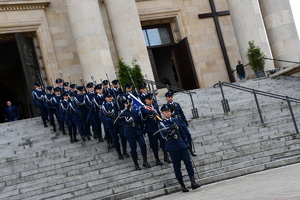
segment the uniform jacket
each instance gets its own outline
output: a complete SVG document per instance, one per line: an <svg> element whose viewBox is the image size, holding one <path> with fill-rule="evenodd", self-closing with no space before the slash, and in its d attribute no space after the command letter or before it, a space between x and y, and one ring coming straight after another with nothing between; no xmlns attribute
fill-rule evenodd
<svg viewBox="0 0 300 200"><path fill-rule="evenodd" d="M41 106L43 107L44 105L44 97L45 93L44 89L38 90L39 89L34 89L32 92L32 97L34 106L36 107Z"/></svg>
<svg viewBox="0 0 300 200"><path fill-rule="evenodd" d="M155 115L152 110L149 110L144 107L141 107L141 111L143 115L143 118L145 126L144 128L146 133L153 133L157 131L158 129L158 124L159 122L155 116ZM150 106L151 108L156 110L159 116L160 116L159 108L157 104L153 104L155 105Z"/></svg>
<svg viewBox="0 0 300 200"><path fill-rule="evenodd" d="M119 119L114 125L113 123L117 117L118 115L118 111L119 111L115 102L108 102L106 101L102 106L102 114L105 119L106 123L106 128L111 129L116 128L121 125L122 125L122 123Z"/></svg>
<svg viewBox="0 0 300 200"><path fill-rule="evenodd" d="M124 109L120 115L120 118L123 118L124 128L124 136L127 137L136 137L136 135L142 135L143 133L143 123L141 119L141 116L138 110L130 109L131 110L125 109L125 111Z"/></svg>
<svg viewBox="0 0 300 200"><path fill-rule="evenodd" d="M187 120L183 112L179 103L173 102L171 103L167 103L172 110L171 109L172 113L172 118L179 118L182 126L188 125L187 122Z"/></svg>

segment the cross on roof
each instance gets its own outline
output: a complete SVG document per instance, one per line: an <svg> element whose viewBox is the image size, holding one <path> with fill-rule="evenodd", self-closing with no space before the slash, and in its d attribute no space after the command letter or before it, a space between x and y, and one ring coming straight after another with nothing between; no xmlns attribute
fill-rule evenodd
<svg viewBox="0 0 300 200"><path fill-rule="evenodd" d="M235 82L235 80L233 76L232 71L229 60L227 52L226 47L222 33L218 17L221 16L223 16L230 15L229 11L223 11L217 12L216 9L214 2L214 0L209 0L212 12L211 13L199 14L198 17L200 19L213 17L215 24L218 37L222 52L224 60L228 74L230 81L231 82Z"/></svg>

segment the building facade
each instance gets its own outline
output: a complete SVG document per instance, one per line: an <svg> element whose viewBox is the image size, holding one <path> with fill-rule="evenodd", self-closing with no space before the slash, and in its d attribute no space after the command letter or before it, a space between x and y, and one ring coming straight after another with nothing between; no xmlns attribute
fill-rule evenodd
<svg viewBox="0 0 300 200"><path fill-rule="evenodd" d="M136 0L38 0L14 1L0 1L0 47L1 51L0 64L0 84L7 92L5 96L1 98L1 104L7 100L12 100L21 105L25 117L33 115L30 100L30 93L34 81L42 80L45 85L53 85L56 78L61 77L66 81L82 85L93 80L97 82L108 78L112 80L116 78L117 64L118 58L122 58L127 64L131 64L133 58L136 59L147 79L165 83L186 89L191 89L211 86L219 81L234 82L235 76L230 69L235 69L238 59L247 64L246 54L248 42L252 40L260 47L267 57L299 61L300 53L300 45L288 0ZM266 70L276 67L284 67L284 64L266 60ZM254 77L252 70L247 66L246 73L248 78Z"/></svg>

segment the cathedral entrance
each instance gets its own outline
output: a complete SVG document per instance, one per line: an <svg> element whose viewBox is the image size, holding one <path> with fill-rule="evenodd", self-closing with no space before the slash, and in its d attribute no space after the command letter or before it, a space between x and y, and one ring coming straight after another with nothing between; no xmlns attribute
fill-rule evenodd
<svg viewBox="0 0 300 200"><path fill-rule="evenodd" d="M176 44L174 41L172 34L171 29L169 24L164 24L160 25L143 27L143 32L144 38L146 43L155 81L188 90L197 88L199 87L188 43L186 38Z"/></svg>
<svg viewBox="0 0 300 200"><path fill-rule="evenodd" d="M2 90L0 97L0 122L4 122L5 120L3 115L3 111L7 101L11 101L20 111L20 118L23 119L38 116L38 112L33 106L31 98L31 92L34 87L33 84L36 81L40 81L39 74L39 70L37 60L34 49L33 42L31 37L31 33L24 34L18 33L13 34L6 34L0 35L0 87Z"/></svg>

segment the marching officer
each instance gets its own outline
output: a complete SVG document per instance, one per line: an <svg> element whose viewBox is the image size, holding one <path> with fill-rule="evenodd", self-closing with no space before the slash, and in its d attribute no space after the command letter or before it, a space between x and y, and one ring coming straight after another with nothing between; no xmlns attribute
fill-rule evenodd
<svg viewBox="0 0 300 200"><path fill-rule="evenodd" d="M101 125L101 119L99 115L99 113L102 107L102 105L105 99L104 98L102 92L102 86L103 85L99 84L95 86L94 90L96 90L95 96L93 97L92 101L92 105L89 110L89 115L93 125L94 125L95 130L94 134L94 138L97 139L98 137L99 142L103 142L102 132Z"/></svg>
<svg viewBox="0 0 300 200"><path fill-rule="evenodd" d="M120 102L122 101L121 99L123 95L123 91L122 90L119 86L119 80L116 79L112 81L112 85L113 85L112 89L111 89L114 100L115 101L117 105L119 110L123 110L124 109L124 105Z"/></svg>
<svg viewBox="0 0 300 200"><path fill-rule="evenodd" d="M61 94L62 94L64 90L63 83L64 82L63 79L59 78L58 77L55 81L57 85L57 86L60 90Z"/></svg>
<svg viewBox="0 0 300 200"><path fill-rule="evenodd" d="M71 84L70 87L70 91L73 92L73 96L75 94L77 94L76 85L77 84Z"/></svg>
<svg viewBox="0 0 300 200"><path fill-rule="evenodd" d="M57 88L54 88L54 93L55 93L53 97L52 98L52 107L53 107L55 111L54 113L56 117L57 121L59 125L59 130L63 130L62 131L65 136L66 132L65 134L64 124L63 123L61 114L59 106L60 102L62 99L61 93L61 89L59 87L55 87Z"/></svg>
<svg viewBox="0 0 300 200"><path fill-rule="evenodd" d="M88 128L88 133L90 137L91 135L90 128L91 122L92 124L92 128L94 136L94 139L97 139L98 137L97 130L96 126L98 126L95 124L95 120L93 120L93 117L96 117L95 113L93 112L90 113L94 115L92 116L88 113L86 121ZM86 87L87 89L86 98L88 102L91 106L92 107L93 102L92 102L95 96L94 88L94 84L92 82L88 82L90 83L87 83Z"/></svg>
<svg viewBox="0 0 300 200"><path fill-rule="evenodd" d="M50 124L51 125L53 126L53 131L56 132L56 126L54 120L54 116L55 110L52 106L52 102L54 94L53 93L53 87L51 86L47 86L46 88L46 92L44 96L44 105L47 110L48 116L49 116Z"/></svg>
<svg viewBox="0 0 300 200"><path fill-rule="evenodd" d="M70 141L71 143L80 141L76 139L76 124L71 119L70 112L70 102L71 104L69 97L70 92L65 92L62 94L63 98L60 103L60 110L62 118L62 124L66 123L65 124L67 125L68 131L70 137Z"/></svg>
<svg viewBox="0 0 300 200"><path fill-rule="evenodd" d="M191 134L187 126L188 126L188 123L186 118L183 112L179 103L173 102L173 93L169 91L165 95L167 102L167 104L171 109L172 118L178 118L181 124L183 131L184 131L189 143L189 150L192 156L197 156L192 150L192 141Z"/></svg>
<svg viewBox="0 0 300 200"><path fill-rule="evenodd" d="M102 81L103 91L103 95L104 95L109 92L111 92L111 89L109 87L109 81L108 80L104 80Z"/></svg>
<svg viewBox="0 0 300 200"><path fill-rule="evenodd" d="M106 118L106 126L110 134L113 141L114 146L118 154L119 159L123 159L124 157L123 156L129 157L129 156L126 149L127 144L126 146L127 141L124 135L123 125L121 120L117 118L119 110L116 104L113 100L112 94L109 92L105 94L105 98L106 102L102 105L102 113ZM120 136L123 149L123 155L122 154L121 151L119 142L119 138L118 133Z"/></svg>
<svg viewBox="0 0 300 200"><path fill-rule="evenodd" d="M145 95L145 100L146 104L145 104L147 108L143 107L141 107L141 111L143 115L143 118L145 126L145 130L143 130L147 133L149 140L150 144L150 148L151 148L155 157L156 163L156 165L163 165L159 158L158 151L159 147L158 140L160 143L161 149L163 150L164 156L164 161L168 163L172 163L169 159L166 151L164 151L165 143L165 141L160 134L158 134L154 135L154 133L158 131L158 122L159 124L158 118L160 115L159 108L157 104L153 104L153 99L154 101L152 94L148 93L150 94Z"/></svg>
<svg viewBox="0 0 300 200"><path fill-rule="evenodd" d="M146 87L148 86L144 83L142 83L139 87L140 95L138 96L141 101L141 102L145 104L146 103L145 100L145 96L148 94L147 89Z"/></svg>
<svg viewBox="0 0 300 200"><path fill-rule="evenodd" d="M85 126L85 119L82 118L84 117L81 110L80 111L80 107L82 103L78 102L79 101L74 99L79 95L79 94L76 94L70 93L71 98L73 98L69 103L69 110L68 112L71 119L76 125L76 126L83 141L87 141L86 137ZM77 86L77 90L79 91L80 95L84 95L82 91L84 90L83 86ZM75 95L74 96L74 97L71 96Z"/></svg>
<svg viewBox="0 0 300 200"><path fill-rule="evenodd" d="M165 118L162 122L162 124L160 127L161 133L166 140L165 151L168 151L170 155L173 164L173 168L175 173L176 178L180 184L183 192L187 192L189 191L186 187L183 181L181 170L181 160L183 160L187 171L190 178L192 189L200 188L200 185L195 182L194 171L188 149L188 141L182 128L180 120L177 118L171 118L171 109L168 105L164 104L161 109L162 113Z"/></svg>
<svg viewBox="0 0 300 200"><path fill-rule="evenodd" d="M34 84L35 88L32 92L33 103L36 108L38 108L41 116L42 122L43 120L44 127L48 127L46 122L46 118L47 112L46 107L44 105L44 98L45 92L43 88L42 90L42 86L40 82L35 82Z"/></svg>
<svg viewBox="0 0 300 200"><path fill-rule="evenodd" d="M129 96L129 92L130 93L136 97L138 97L138 95L135 91L134 92L132 88L133 84L132 83L129 83L125 84L126 89L126 93L125 94L127 98Z"/></svg>
<svg viewBox="0 0 300 200"><path fill-rule="evenodd" d="M90 136L89 135L90 131L89 130L88 131L89 127L87 123L87 118L89 111L90 106L91 108L91 104L87 99L87 95L82 91L84 91L84 87L82 86L77 86L77 88L78 94L75 96L73 101L75 102L74 105L74 106L76 110L80 110L80 118L82 121L82 123L84 131L85 135L84 133L86 139L91 140Z"/></svg>
<svg viewBox="0 0 300 200"><path fill-rule="evenodd" d="M69 93L70 91L69 86L69 82L64 82L63 85L63 90L62 94L65 92Z"/></svg>
<svg viewBox="0 0 300 200"><path fill-rule="evenodd" d="M132 100L133 99L129 98L124 103L125 108L120 115L120 118L124 118L124 136L126 137L129 144L131 150L130 153L133 161L135 165L135 169L137 170L141 170L138 163L137 159L138 159L136 150L137 148L137 143L138 141L140 147L143 158L143 166L147 168L148 168L152 167L148 164L147 159L147 150L145 141L143 135L143 125L139 111L135 110L131 108Z"/></svg>

